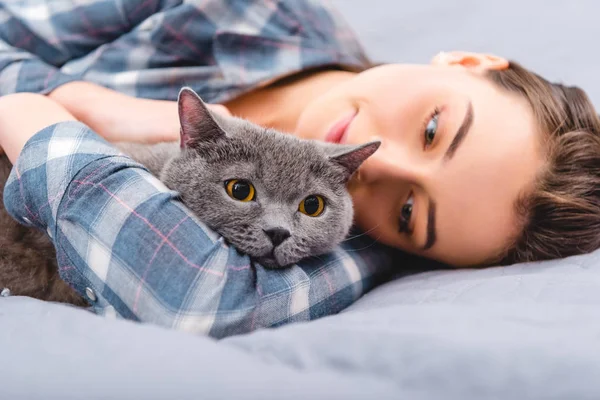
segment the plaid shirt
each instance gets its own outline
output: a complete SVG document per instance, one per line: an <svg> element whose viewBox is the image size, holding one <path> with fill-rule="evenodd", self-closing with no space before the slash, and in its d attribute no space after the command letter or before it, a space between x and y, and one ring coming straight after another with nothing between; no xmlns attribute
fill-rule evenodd
<svg viewBox="0 0 600 400"><path fill-rule="evenodd" d="M251 89L268 83L279 77L315 67L335 65L351 68L364 68L368 63L354 35L333 8L324 0L90 0L81 1L57 0L11 0L0 2L0 95L21 91L47 93L60 85L73 80L90 81L133 96L174 101L181 86L190 86L207 102L223 102Z"/></svg>
<svg viewBox="0 0 600 400"><path fill-rule="evenodd" d="M177 193L169 190L142 166L122 154L80 122L63 122L44 129L29 140L20 154L6 185L4 199L8 212L20 222L46 231L56 246L60 275L82 295L88 298L95 312L143 322L149 322L194 333L220 337L297 321L306 321L340 311L390 275L396 252L374 242L365 235L357 235L329 254L305 260L284 270L266 269L239 253L199 221L179 202Z"/></svg>

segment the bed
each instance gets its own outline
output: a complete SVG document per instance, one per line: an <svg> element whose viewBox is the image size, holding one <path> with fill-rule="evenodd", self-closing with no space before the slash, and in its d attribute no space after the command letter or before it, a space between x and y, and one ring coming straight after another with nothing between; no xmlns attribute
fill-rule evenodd
<svg viewBox="0 0 600 400"><path fill-rule="evenodd" d="M217 341L131 322L101 318L80 310L21 297L0 298L0 399L328 399L600 399L600 278L600 251L591 254L555 261L476 270L443 270L405 260L397 260L402 277L374 290L339 315ZM584 86L596 104L600 104L600 86L595 81L599 59L592 42L600 31L596 19L597 3L591 0L574 2L520 1L486 2L471 0L409 2L394 0L335 0L341 10L352 23L372 57L378 61L426 62L439 50L461 49L492 52L513 58L551 79Z"/></svg>

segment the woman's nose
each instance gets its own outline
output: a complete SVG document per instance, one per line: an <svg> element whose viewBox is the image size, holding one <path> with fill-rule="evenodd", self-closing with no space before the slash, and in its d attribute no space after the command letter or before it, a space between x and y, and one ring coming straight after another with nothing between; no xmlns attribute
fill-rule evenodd
<svg viewBox="0 0 600 400"><path fill-rule="evenodd" d="M360 170L360 178L363 183L372 183L384 180L403 180L403 181L424 183L427 179L429 166L423 162L410 157L408 155L389 147L382 146L379 150L374 153L370 158L366 160Z"/></svg>

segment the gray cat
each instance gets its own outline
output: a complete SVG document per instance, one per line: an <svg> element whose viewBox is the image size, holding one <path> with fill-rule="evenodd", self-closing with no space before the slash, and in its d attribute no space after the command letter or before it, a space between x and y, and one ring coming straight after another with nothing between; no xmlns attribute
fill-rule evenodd
<svg viewBox="0 0 600 400"><path fill-rule="evenodd" d="M168 187L180 193L182 202L202 221L225 238L229 243L267 267L284 267L306 257L325 253L340 243L348 233L353 219L353 206L345 184L361 163L376 151L380 142L373 142L357 146L334 145L299 139L257 126L241 119L212 114L192 89L183 88L178 100L181 129L180 143L163 143L152 145L121 143L115 146L145 166ZM46 300L85 305L85 301L58 276L54 248L45 233L19 225L0 205L0 289L8 287L13 295L25 295ZM0 158L0 188L2 192L11 167L7 157Z"/></svg>

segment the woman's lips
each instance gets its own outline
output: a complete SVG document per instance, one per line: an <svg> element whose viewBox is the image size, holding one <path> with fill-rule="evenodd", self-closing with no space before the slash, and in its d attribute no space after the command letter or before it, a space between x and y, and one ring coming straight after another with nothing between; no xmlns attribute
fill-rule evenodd
<svg viewBox="0 0 600 400"><path fill-rule="evenodd" d="M349 126L355 117L358 112L354 111L352 113L344 117L338 121L332 126L328 132L325 137L326 142L343 144L345 141L345 137Z"/></svg>

